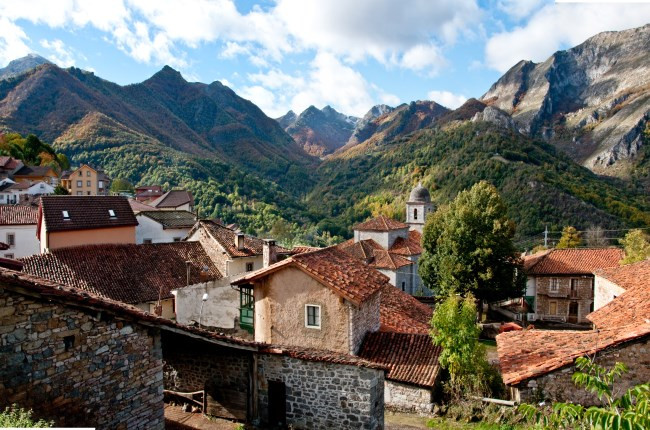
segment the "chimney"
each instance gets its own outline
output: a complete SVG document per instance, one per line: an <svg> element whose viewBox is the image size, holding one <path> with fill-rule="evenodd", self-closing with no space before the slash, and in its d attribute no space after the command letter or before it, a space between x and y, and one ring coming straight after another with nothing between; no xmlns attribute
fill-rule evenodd
<svg viewBox="0 0 650 430"><path fill-rule="evenodd" d="M277 262L277 254L275 240L271 239L265 239L263 246L263 267L267 267Z"/></svg>
<svg viewBox="0 0 650 430"><path fill-rule="evenodd" d="M243 250L244 248L244 239L245 235L243 233L237 232L239 233L236 233L235 241L235 245L238 250Z"/></svg>

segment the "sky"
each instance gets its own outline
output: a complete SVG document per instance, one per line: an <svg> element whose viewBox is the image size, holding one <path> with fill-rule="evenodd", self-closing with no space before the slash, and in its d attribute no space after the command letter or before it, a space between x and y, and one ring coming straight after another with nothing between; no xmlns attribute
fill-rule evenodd
<svg viewBox="0 0 650 430"><path fill-rule="evenodd" d="M650 2L637 0L633 2L518 0L132 0L0 0L0 67L31 52L37 53L62 67L76 67L91 71L102 78L124 85L143 81L166 65L180 71L186 80L209 83L218 80L257 105L270 117L279 117L290 109L299 113L311 105L321 108L328 105L348 115L363 116L373 105L382 103L394 106L416 100L433 100L453 109L469 98L481 96L507 70L521 60L543 61L558 50L569 48L602 31L616 31L650 24Z"/></svg>

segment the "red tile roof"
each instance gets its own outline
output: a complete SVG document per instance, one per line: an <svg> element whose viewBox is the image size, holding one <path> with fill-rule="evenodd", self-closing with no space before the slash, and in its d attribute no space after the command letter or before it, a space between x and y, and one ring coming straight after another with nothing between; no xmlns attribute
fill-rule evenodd
<svg viewBox="0 0 650 430"><path fill-rule="evenodd" d="M598 327L602 328L628 324L634 322L642 323L650 321L650 259L643 261L618 267L600 270L596 274L607 279L625 289L626 291L611 302L591 313L586 317Z"/></svg>
<svg viewBox="0 0 650 430"><path fill-rule="evenodd" d="M386 379L429 388L434 386L440 370L439 359L441 348L433 344L432 340L428 334L412 334L383 332L367 333L359 353L360 357L369 361L384 365L389 368Z"/></svg>
<svg viewBox="0 0 650 430"><path fill-rule="evenodd" d="M270 266L247 274L234 281L234 285L247 284L263 278L286 267L296 267L333 290L337 294L355 304L359 305L380 291L389 282L388 278L380 273L332 246L320 250L294 255Z"/></svg>
<svg viewBox="0 0 650 430"><path fill-rule="evenodd" d="M497 349L503 380L508 385L516 385L523 381L546 374L552 371L572 364L577 357L585 356L638 339L650 336L650 323L645 323L588 331L569 331L535 330L511 331L497 335Z"/></svg>
<svg viewBox="0 0 650 430"><path fill-rule="evenodd" d="M383 250L374 250L374 259L369 265L374 268L378 269L397 270L402 267L408 266L414 264L411 261L401 256L382 249Z"/></svg>
<svg viewBox="0 0 650 430"><path fill-rule="evenodd" d="M175 242L143 245L128 244L88 246L53 250L46 254L35 255L22 259L25 272L82 289L107 298L133 304L157 300L161 289L163 299L172 297L171 290L184 287L186 283L187 270L186 261L190 261L190 285L210 280L220 279L222 276L199 242Z"/></svg>
<svg viewBox="0 0 650 430"><path fill-rule="evenodd" d="M392 253L405 256L409 256L418 255L422 254L423 250L421 244L422 234L415 230L410 230L407 240L401 237L397 238L389 249Z"/></svg>
<svg viewBox="0 0 650 430"><path fill-rule="evenodd" d="M192 206L194 202L192 195L189 191L185 190L170 190L150 203L151 205L158 208L175 208L183 205L188 203Z"/></svg>
<svg viewBox="0 0 650 430"><path fill-rule="evenodd" d="M524 257L524 265L527 275L590 275L596 270L604 268L618 266L619 262L623 257L623 251L618 248L574 248L570 249L555 249L541 253Z"/></svg>
<svg viewBox="0 0 650 430"><path fill-rule="evenodd" d="M9 156L0 156L0 167L1 167L8 170L12 170L16 168L19 164L22 161L19 161Z"/></svg>
<svg viewBox="0 0 650 430"><path fill-rule="evenodd" d="M40 208L47 232L130 226L139 225L128 201L125 197L117 196L43 196L41 199ZM64 221L63 211L67 211L70 219ZM109 209L114 211L115 217L110 216Z"/></svg>
<svg viewBox="0 0 650 430"><path fill-rule="evenodd" d="M38 209L32 206L18 205L0 205L0 225L24 225L37 224L38 220Z"/></svg>
<svg viewBox="0 0 650 430"><path fill-rule="evenodd" d="M409 228L407 224L401 222L382 215L364 222L353 226L353 230L368 231L388 231Z"/></svg>
<svg viewBox="0 0 650 430"><path fill-rule="evenodd" d="M264 240L248 235L244 235L244 244L243 249L238 249L235 244L235 240L237 235L236 231L214 221L208 220L200 220L188 234L189 237L199 228L203 228L207 231L209 235L217 241L230 257L245 257L262 255L263 250ZM290 251L280 246L276 246L276 252L280 254L289 254Z"/></svg>
<svg viewBox="0 0 650 430"><path fill-rule="evenodd" d="M154 207L138 201L134 199L130 198L128 200L131 207L134 213L136 213L146 211L156 211L160 209L158 209Z"/></svg>
<svg viewBox="0 0 650 430"><path fill-rule="evenodd" d="M292 255L315 251L321 249L320 247L305 246L299 245L300 246L295 246L289 250L290 254Z"/></svg>
<svg viewBox="0 0 650 430"><path fill-rule="evenodd" d="M380 330L390 332L411 333L428 334L430 329L430 322L433 312L430 307L422 303L410 295L387 283L382 289L380 301Z"/></svg>
<svg viewBox="0 0 650 430"><path fill-rule="evenodd" d="M15 171L14 177L27 177L25 178L34 177L41 177L45 176L58 177L58 176L52 167L48 166L29 166L25 165L16 172Z"/></svg>
<svg viewBox="0 0 650 430"><path fill-rule="evenodd" d="M272 345L260 344L259 352L264 353L286 356L302 360L311 361L332 363L336 364L351 365L389 371L389 367L381 363L369 361L364 358L337 352L326 350L322 350L311 348L303 348L292 346Z"/></svg>
<svg viewBox="0 0 650 430"><path fill-rule="evenodd" d="M352 238L335 246L350 256L364 262L373 268L380 269L396 270L402 267L413 264L411 261L399 255L385 250L382 246L372 239L367 239L356 242Z"/></svg>

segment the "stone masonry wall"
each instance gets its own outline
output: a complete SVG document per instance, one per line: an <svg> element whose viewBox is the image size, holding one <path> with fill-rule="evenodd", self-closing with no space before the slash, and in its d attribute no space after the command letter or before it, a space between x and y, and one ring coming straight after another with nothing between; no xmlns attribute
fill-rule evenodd
<svg viewBox="0 0 650 430"><path fill-rule="evenodd" d="M593 284L593 277L555 277L559 283L557 291L551 291L551 280L554 277L537 277L536 282L537 287L536 312L541 315L550 315L550 302L553 301L557 302L557 311L556 316L566 318L569 314L569 306L570 302L578 302L578 308L577 323L589 323L585 316L590 313L594 299ZM573 278L577 284L577 297L571 297L571 281Z"/></svg>
<svg viewBox="0 0 650 430"><path fill-rule="evenodd" d="M384 375L382 370L323 362L304 361L284 356L267 355L260 356L258 376L259 398L259 413L263 422L267 422L269 414L268 381L278 381L286 384L286 411L287 423L291 428L302 429L382 429L384 424Z"/></svg>
<svg viewBox="0 0 650 430"><path fill-rule="evenodd" d="M366 333L378 331L380 327L380 301L381 293L377 293L372 297L364 302L358 308L349 303L351 327L351 333L350 340L351 344L349 353L356 355L360 348Z"/></svg>
<svg viewBox="0 0 650 430"><path fill-rule="evenodd" d="M535 379L525 381L517 387L519 392L519 400L523 402L531 402L544 399L551 401L569 401L586 405L593 405L598 404L597 398L582 388L575 385L571 379L573 373L577 370L573 365L553 372ZM650 335L643 340L627 344L620 348L598 353L596 357L596 363L609 369L613 367L616 362L622 362L628 366L629 372L624 374L615 387L616 392L622 393L632 386L650 381Z"/></svg>
<svg viewBox="0 0 650 430"><path fill-rule="evenodd" d="M115 319L106 313L91 312L56 303L48 303L0 288L0 408L15 403L25 408L33 408L36 417L56 420L57 426L70 426L95 427L99 429L164 429L162 356L159 331L136 324Z"/></svg>
<svg viewBox="0 0 650 430"><path fill-rule="evenodd" d="M386 408L391 410L400 411L424 413L431 413L433 406L433 397L431 389L422 388L393 381L386 381L385 388L385 396L384 394Z"/></svg>

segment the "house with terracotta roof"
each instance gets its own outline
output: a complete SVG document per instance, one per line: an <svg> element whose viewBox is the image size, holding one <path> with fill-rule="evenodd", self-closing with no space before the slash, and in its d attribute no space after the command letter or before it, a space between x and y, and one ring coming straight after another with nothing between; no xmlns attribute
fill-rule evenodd
<svg viewBox="0 0 650 430"><path fill-rule="evenodd" d="M100 244L135 244L135 229L138 223L126 198L119 196L43 196L40 201L37 231L41 252L45 252L61 248Z"/></svg>
<svg viewBox="0 0 650 430"><path fill-rule="evenodd" d="M0 179L12 178L14 173L21 169L25 165L22 161L9 156L0 156Z"/></svg>
<svg viewBox="0 0 650 430"><path fill-rule="evenodd" d="M534 311L528 315L529 321L539 320L586 324L590 323L586 317L594 308L594 271L605 268L618 266L619 262L623 257L623 251L618 248L572 248L548 250L524 257L524 269L528 279L526 291L526 299L529 305Z"/></svg>
<svg viewBox="0 0 650 430"><path fill-rule="evenodd" d="M32 206L20 205L0 205L0 242L7 244L7 249L1 251L4 258L19 258L39 253L39 243L37 235L38 209Z"/></svg>
<svg viewBox="0 0 650 430"><path fill-rule="evenodd" d="M162 187L158 185L151 186L141 186L135 187L135 193L134 198L138 201L144 203L148 203L163 195L164 193Z"/></svg>
<svg viewBox="0 0 650 430"><path fill-rule="evenodd" d="M339 249L351 256L360 260L389 277L390 283L401 290L413 295L423 296L431 294L430 290L424 286L418 272L418 261L422 251L421 243L423 226L426 218L434 209L427 189L418 184L411 192L406 207L406 223L381 216L363 222L354 226L354 237L338 245Z"/></svg>
<svg viewBox="0 0 650 430"><path fill-rule="evenodd" d="M650 283L648 275L650 263L645 262L597 271L603 278L625 285L625 290L618 296L587 316L594 328L586 331L521 330L504 333L497 336L497 348L503 380L509 388L513 399L519 401L544 398L554 401L571 401L585 405L598 404L598 399L581 388L577 388L571 379L576 357L589 357L601 366L611 367L617 362L622 362L629 367L629 372L622 375L622 379L614 388L621 393L630 387L650 380L650 362L647 357L650 346Z"/></svg>
<svg viewBox="0 0 650 430"><path fill-rule="evenodd" d="M110 299L133 305L150 313L156 313L156 306L163 306L157 313L166 318L171 318L175 315L173 290L190 285L200 285L205 288L206 283L219 280L223 277L199 243L195 242L174 242L147 245L125 244L114 244L92 245L60 249L52 249L47 253L27 257L21 260L24 264L23 271L55 282L63 283L91 292ZM234 318L237 314L237 310L235 306L230 311Z"/></svg>
<svg viewBox="0 0 650 430"><path fill-rule="evenodd" d="M197 221L196 217L193 213L182 210L173 211L153 210L151 211L141 211L136 214L136 218L138 222L136 229L136 243L140 244L145 243L162 243L180 241L185 238Z"/></svg>
<svg viewBox="0 0 650 430"><path fill-rule="evenodd" d="M391 285L388 277L334 246L291 256L261 269L244 275L231 283L242 291L242 307L248 307L252 312L255 341L289 345L299 345L356 355L369 361L389 367L384 390L386 405L396 409L430 411L434 400L434 390L439 380L439 349L434 346L429 335L429 323L432 313L431 309L413 297Z"/></svg>
<svg viewBox="0 0 650 430"><path fill-rule="evenodd" d="M63 173L61 177L61 185L68 190L69 194L75 196L100 196L109 194L111 179L102 169L91 166L87 164L84 164L75 170Z"/></svg>
<svg viewBox="0 0 650 430"><path fill-rule="evenodd" d="M183 210L193 212L194 210L194 200L191 192L184 190L170 190L159 197L147 202L147 203L156 208L162 210Z"/></svg>

